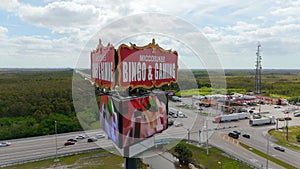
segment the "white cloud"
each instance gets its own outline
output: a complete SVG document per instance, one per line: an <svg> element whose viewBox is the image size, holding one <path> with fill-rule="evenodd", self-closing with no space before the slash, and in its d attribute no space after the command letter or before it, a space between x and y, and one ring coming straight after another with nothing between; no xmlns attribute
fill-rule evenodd
<svg viewBox="0 0 300 169"><path fill-rule="evenodd" d="M1 0L0 6L0 10L2 7L2 9L12 12L16 10L20 5L21 4L17 1L19 0Z"/></svg>
<svg viewBox="0 0 300 169"><path fill-rule="evenodd" d="M0 26L0 37L4 37L7 36L8 31L9 30L5 27Z"/></svg>
<svg viewBox="0 0 300 169"><path fill-rule="evenodd" d="M276 21L276 24L281 24L279 25L285 24L289 24L294 23L297 21L294 17L290 16L289 16L285 19Z"/></svg>
<svg viewBox="0 0 300 169"><path fill-rule="evenodd" d="M206 1L191 1L185 2L177 0L171 1L151 0L153 1L139 0L134 0L126 2L119 0L115 1L107 0L90 0L48 1L49 3L43 6L37 6L21 3L16 0L12 1L6 0L0 3L0 8L10 12L14 12L17 17L28 24L49 29L53 35L59 34L59 39L37 36L19 36L9 37L9 27L0 27L1 58L3 53L9 53L10 59L32 58L39 59L46 57L54 60L52 65L61 64L68 61L68 66L74 65L74 57L78 56L85 43L91 38L107 37L104 44L116 34L123 35L122 39L129 35L122 34L130 29L132 34L141 30L147 31L150 27L143 27L143 23L147 23L150 18L139 18L138 20L128 21L133 23L133 26L122 27L122 24L116 25L111 25L113 22L133 14L141 14L149 12L154 12L177 16L186 20L186 23L192 23L196 28L200 29L213 46L222 60L224 66L228 68L239 67L253 68L257 41L262 41L264 62L273 57L273 61L285 54L287 58L294 57L300 55L299 50L300 29L299 22L300 18L298 13L300 6L300 1L278 1L274 2L274 0L241 2L237 0L226 0L221 2L216 0ZM153 26L160 28L160 31L164 33L176 30L179 36L186 28L179 24L173 27L167 27L173 22L172 17L166 17L165 22L152 22ZM160 45L167 48L171 48L177 50L180 46L162 38ZM135 43L140 44L149 43L149 37L139 37ZM102 35L100 30L106 29L106 26L113 26L107 35ZM94 48L97 44L93 44L89 46L87 51ZM185 35L187 37L193 37L193 33ZM274 63L275 66L282 63ZM67 57L71 60L66 61ZM266 56L268 53L272 56ZM176 37L173 33L171 36Z"/></svg>
<svg viewBox="0 0 300 169"><path fill-rule="evenodd" d="M88 5L80 5L72 2L66 1L59 2L54 2L44 7L35 7L27 5L20 7L18 11L18 15L25 21L35 25L51 28L77 27L84 27L89 24L97 22L99 16L99 12L94 6Z"/></svg>

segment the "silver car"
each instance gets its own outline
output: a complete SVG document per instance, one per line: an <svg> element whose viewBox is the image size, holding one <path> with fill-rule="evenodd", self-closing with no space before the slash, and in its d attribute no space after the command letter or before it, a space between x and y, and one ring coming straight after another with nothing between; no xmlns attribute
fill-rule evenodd
<svg viewBox="0 0 300 169"><path fill-rule="evenodd" d="M4 147L9 146L12 144L9 142L1 142L0 145L0 147Z"/></svg>

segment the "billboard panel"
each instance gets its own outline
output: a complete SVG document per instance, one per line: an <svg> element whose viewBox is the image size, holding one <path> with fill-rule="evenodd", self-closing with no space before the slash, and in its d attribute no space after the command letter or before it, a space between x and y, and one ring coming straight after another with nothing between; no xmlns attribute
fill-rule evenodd
<svg viewBox="0 0 300 169"><path fill-rule="evenodd" d="M165 93L154 94L156 95L151 95L135 98L122 102L121 106L121 110L127 110L122 112L122 132L121 130L123 140L122 141L123 145L121 146L125 147L140 141L164 130L167 129L167 99Z"/></svg>
<svg viewBox="0 0 300 169"><path fill-rule="evenodd" d="M100 96L100 126L107 134L112 140L119 148L123 148L132 145L166 129L167 129L167 119L168 121L167 112L168 104L166 95L163 91L158 93L151 93L144 96L137 97L133 97L121 98L119 96L103 95Z"/></svg>
<svg viewBox="0 0 300 169"><path fill-rule="evenodd" d="M114 74L115 70L115 50L113 46L109 44L107 45L109 46L103 46L100 41L98 46L97 49L91 52L91 80L98 86L102 88L112 88L115 84Z"/></svg>
<svg viewBox="0 0 300 169"><path fill-rule="evenodd" d="M141 87L145 88L160 87L165 84L177 81L177 76L178 64L177 62L178 58L177 51L165 50L158 46L154 41L147 45L142 47L138 47L135 45L128 46L124 44L120 45L118 49L118 56L119 84L122 87L127 87L136 88Z"/></svg>
<svg viewBox="0 0 300 169"><path fill-rule="evenodd" d="M119 146L120 144L119 133L120 113L116 110L118 110L116 105L115 105L111 96L107 95L100 95L100 126L106 133L108 137L108 138L112 139L112 140L115 144Z"/></svg>

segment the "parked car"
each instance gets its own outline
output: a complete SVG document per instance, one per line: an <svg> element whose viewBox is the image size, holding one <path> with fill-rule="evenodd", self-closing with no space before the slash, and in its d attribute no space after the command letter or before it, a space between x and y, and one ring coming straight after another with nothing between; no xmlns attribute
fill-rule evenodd
<svg viewBox="0 0 300 169"><path fill-rule="evenodd" d="M259 114L254 114L253 117L253 119L259 119L263 117Z"/></svg>
<svg viewBox="0 0 300 169"><path fill-rule="evenodd" d="M233 132L239 135L241 134L241 132L236 130L234 131Z"/></svg>
<svg viewBox="0 0 300 169"><path fill-rule="evenodd" d="M277 151L285 152L285 149L283 147L279 146L275 146L274 149L279 150Z"/></svg>
<svg viewBox="0 0 300 169"><path fill-rule="evenodd" d="M168 126L172 126L174 123L174 121L173 120L169 118L168 121Z"/></svg>
<svg viewBox="0 0 300 169"><path fill-rule="evenodd" d="M178 117L181 118L185 118L186 116L180 111L178 111Z"/></svg>
<svg viewBox="0 0 300 169"><path fill-rule="evenodd" d="M238 139L239 138L239 134L232 132L231 132L227 134L229 135L227 136L234 138L234 139Z"/></svg>
<svg viewBox="0 0 300 169"><path fill-rule="evenodd" d="M294 117L300 117L300 113L296 113L295 112Z"/></svg>
<svg viewBox="0 0 300 169"><path fill-rule="evenodd" d="M105 138L105 135L103 134L98 134L97 133L96 138L101 139L101 138Z"/></svg>
<svg viewBox="0 0 300 169"><path fill-rule="evenodd" d="M286 117L283 119L288 120L292 120L292 118L290 117Z"/></svg>
<svg viewBox="0 0 300 169"><path fill-rule="evenodd" d="M275 105L274 108L281 108L281 106L277 105Z"/></svg>
<svg viewBox="0 0 300 169"><path fill-rule="evenodd" d="M68 141L64 143L64 146L74 145L76 143L72 141Z"/></svg>
<svg viewBox="0 0 300 169"><path fill-rule="evenodd" d="M183 126L183 123L177 122L175 120L174 125L175 127L179 127Z"/></svg>
<svg viewBox="0 0 300 169"><path fill-rule="evenodd" d="M177 118L179 116L177 114L173 114L172 116L173 118Z"/></svg>
<svg viewBox="0 0 300 169"><path fill-rule="evenodd" d="M9 142L1 142L0 145L0 147L4 147L9 146L12 144Z"/></svg>
<svg viewBox="0 0 300 169"><path fill-rule="evenodd" d="M79 135L78 135L74 138L79 139L84 139L85 137L85 136L81 134Z"/></svg>
<svg viewBox="0 0 300 169"><path fill-rule="evenodd" d="M97 138L91 137L92 138L88 138L87 141L88 142L94 142L98 140Z"/></svg>
<svg viewBox="0 0 300 169"><path fill-rule="evenodd" d="M250 135L248 134L243 134L242 136L246 138L250 139Z"/></svg>

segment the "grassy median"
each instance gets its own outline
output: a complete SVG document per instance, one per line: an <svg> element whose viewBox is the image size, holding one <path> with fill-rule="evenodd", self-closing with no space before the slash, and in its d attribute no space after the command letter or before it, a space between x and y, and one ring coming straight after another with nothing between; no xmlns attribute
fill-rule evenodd
<svg viewBox="0 0 300 169"><path fill-rule="evenodd" d="M192 152L192 156L193 160L194 161L199 164L203 167L210 168L218 169L216 168L229 169L241 169L239 168L247 169L251 169L251 167L250 167L245 164L241 162L231 158L224 152L214 147L210 147L209 149L209 153L207 156L206 148L202 148L195 145L186 143L186 141L179 142L187 146L190 151ZM174 146L176 145L171 143L170 145L166 145L167 150L168 149L170 148L170 152L174 154ZM187 166L183 166L183 168L185 167Z"/></svg>
<svg viewBox="0 0 300 169"><path fill-rule="evenodd" d="M244 144L240 142L240 145L246 149L264 158L268 159L268 160L273 162L287 169L297 169L297 168L280 160L275 158L274 157L264 153L265 152L262 152L256 149Z"/></svg>

